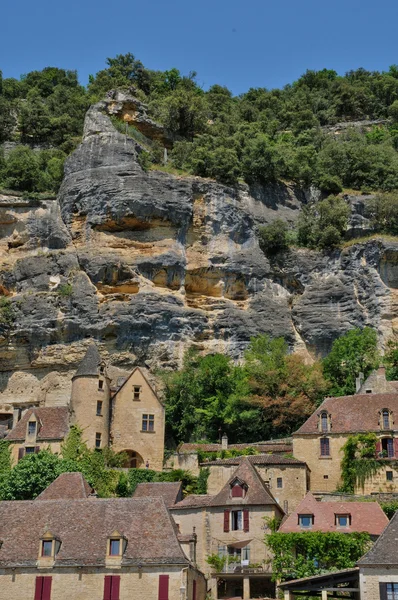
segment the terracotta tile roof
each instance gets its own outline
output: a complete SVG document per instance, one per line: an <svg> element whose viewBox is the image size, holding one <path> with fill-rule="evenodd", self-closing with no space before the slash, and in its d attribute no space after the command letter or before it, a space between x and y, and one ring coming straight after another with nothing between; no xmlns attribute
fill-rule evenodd
<svg viewBox="0 0 398 600"><path fill-rule="evenodd" d="M39 424L37 436L37 441L58 440L62 440L68 434L69 428L69 412L67 407L44 407L42 408L33 408L28 410L21 419L5 438L10 441L24 441L26 437L27 424L32 414L34 414L38 420Z"/></svg>
<svg viewBox="0 0 398 600"><path fill-rule="evenodd" d="M208 461L200 464L206 466L238 465L246 459L253 465L290 465L294 466L305 467L306 463L293 458L270 454L258 454L260 455L241 456L225 459L218 459L214 461Z"/></svg>
<svg viewBox="0 0 398 600"><path fill-rule="evenodd" d="M283 533L304 532L298 522L298 514L310 514L314 515L314 521L311 531L320 531L324 532L339 531L346 533L359 532L365 531L372 535L380 535L388 523L388 519L378 503L376 502L318 502L311 493L308 493L304 499L300 502L295 511L287 517L279 529L279 532ZM347 514L351 514L351 523L349 527L343 529L336 526L335 519L336 514L342 515Z"/></svg>
<svg viewBox="0 0 398 600"><path fill-rule="evenodd" d="M63 473L48 486L35 500L77 499L82 499L87 498L93 495L94 490L88 483L80 472L70 472L66 473Z"/></svg>
<svg viewBox="0 0 398 600"><path fill-rule="evenodd" d="M183 501L176 504L171 510L175 509L201 507L206 506L233 506L264 505L277 504L270 491L261 479L246 456L229 480L217 495L196 496L187 496ZM244 498L232 498L230 484L237 478L246 483L248 487L247 492Z"/></svg>
<svg viewBox="0 0 398 600"><path fill-rule="evenodd" d="M282 441L272 440L271 441L245 444L228 444L228 450L243 450L248 448L252 448L259 452L288 453L292 451L292 445L291 441L280 440ZM207 452L218 452L222 451L222 445L217 443L202 444L198 443L183 443L178 449L178 453L193 453L198 451Z"/></svg>
<svg viewBox="0 0 398 600"><path fill-rule="evenodd" d="M320 414L324 409L330 414L331 424L331 434L348 433L366 431L380 431L379 421L380 417L379 413L383 408L387 408L392 412L395 423L394 427L398 431L398 391L397 393L379 394L361 394L349 396L326 398L321 405L293 435L310 434L319 434L318 423Z"/></svg>
<svg viewBox="0 0 398 600"><path fill-rule="evenodd" d="M375 565L393 565L398 566L398 546L397 542L398 536L398 511L397 511L381 535L369 551L358 561L358 566Z"/></svg>
<svg viewBox="0 0 398 600"><path fill-rule="evenodd" d="M156 483L139 483L133 495L134 498L157 497L162 497L167 507L172 506L182 500L182 482L158 482Z"/></svg>
<svg viewBox="0 0 398 600"><path fill-rule="evenodd" d="M86 353L84 357L80 363L76 372L73 378L84 376L97 376L99 368L101 362L101 358L98 350L95 344L91 344L88 348Z"/></svg>
<svg viewBox="0 0 398 600"><path fill-rule="evenodd" d="M133 499L129 498L110 498L112 499L78 500L6 501L0 503L0 568L25 566L36 567L39 550L40 537L48 531L61 540L61 545L54 566L104 566L105 562L108 537L116 530L127 539L127 546L122 561L122 565L151 564L171 564L186 565L187 561L178 541L174 524L162 498Z"/></svg>

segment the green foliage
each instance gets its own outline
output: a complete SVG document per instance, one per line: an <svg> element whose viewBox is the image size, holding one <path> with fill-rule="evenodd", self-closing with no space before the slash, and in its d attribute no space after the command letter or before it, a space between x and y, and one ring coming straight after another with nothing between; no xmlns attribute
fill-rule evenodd
<svg viewBox="0 0 398 600"><path fill-rule="evenodd" d="M15 319L15 314L12 305L11 301L5 296L0 296L0 327L6 328L11 326Z"/></svg>
<svg viewBox="0 0 398 600"><path fill-rule="evenodd" d="M365 379L379 364L379 357L377 349L377 334L375 330L369 327L361 329L357 328L351 330L333 342L332 348L329 354L323 361L323 371L325 376L332 384L331 394L335 396L350 395L355 393L355 381L360 372L364 373Z"/></svg>
<svg viewBox="0 0 398 600"><path fill-rule="evenodd" d="M72 284L68 283L60 285L57 289L57 293L62 297L70 297L73 293L73 288Z"/></svg>
<svg viewBox="0 0 398 600"><path fill-rule="evenodd" d="M10 472L7 478L3 479L2 483L1 496L2 500L24 500L33 499L38 495L55 480L62 471L61 465L58 457L50 452L45 450L35 454L26 455Z"/></svg>
<svg viewBox="0 0 398 600"><path fill-rule="evenodd" d="M286 222L281 219L276 219L269 225L259 228L259 234L260 246L263 251L270 254L285 250L289 246L288 227Z"/></svg>
<svg viewBox="0 0 398 600"><path fill-rule="evenodd" d="M371 541L368 533L352 533L348 534L337 532L305 532L301 533L273 533L266 536L265 541L273 555L272 564L273 580L286 580L307 577L331 571L354 567L356 563L371 546Z"/></svg>
<svg viewBox="0 0 398 600"><path fill-rule="evenodd" d="M210 469L205 467L206 468L201 468L199 474L197 481L197 489L196 493L199 494L207 494L207 490L208 480L210 473Z"/></svg>
<svg viewBox="0 0 398 600"><path fill-rule="evenodd" d="M383 360L387 368L386 372L388 379L393 380L398 380L398 338L392 338L387 342L387 346L385 355Z"/></svg>
<svg viewBox="0 0 398 600"><path fill-rule="evenodd" d="M298 242L303 245L312 248L319 248L326 249L335 247L339 245L343 239L347 226L350 208L342 198L331 196L326 199L318 202L314 202L309 204L304 207L300 214L298 225Z"/></svg>
<svg viewBox="0 0 398 600"><path fill-rule="evenodd" d="M394 515L398 509L398 501L390 501L392 502L387 502L381 503L381 506L383 510L389 519L391 520Z"/></svg>
<svg viewBox="0 0 398 600"><path fill-rule="evenodd" d="M377 472L384 464L380 461L376 460L376 449L377 437L375 433L367 433L365 434L358 434L348 438L342 449L343 453L343 457L341 463L341 472L342 484L338 490L345 493L354 493L356 486L364 487L366 480Z"/></svg>
<svg viewBox="0 0 398 600"><path fill-rule="evenodd" d="M212 554L207 556L206 561L214 570L217 573L221 573L223 570L227 562L228 557L226 555L220 556L217 554Z"/></svg>
<svg viewBox="0 0 398 600"><path fill-rule="evenodd" d="M63 176L63 166L66 155L61 150L50 150L34 151L27 146L20 146L13 148L0 166L0 182L1 186L12 190L32 192L57 191Z"/></svg>
<svg viewBox="0 0 398 600"><path fill-rule="evenodd" d="M394 235L398 235L398 192L392 192L387 194L380 194L376 195L375 199L370 203L369 208L370 215L374 229L378 232L388 233Z"/></svg>
<svg viewBox="0 0 398 600"><path fill-rule="evenodd" d="M182 481L183 494L199 493L203 493L198 491L198 479L187 471L180 469L169 471L157 472L150 469L130 469L128 473L128 495L132 495L139 483L148 482L173 482ZM201 484L203 487L203 478Z"/></svg>
<svg viewBox="0 0 398 600"><path fill-rule="evenodd" d="M231 448L218 451L206 451L198 450L198 459L199 463L210 461L214 461L218 459L222 459L233 458L239 456L249 456L258 454L258 452L255 448L251 447L237 449Z"/></svg>

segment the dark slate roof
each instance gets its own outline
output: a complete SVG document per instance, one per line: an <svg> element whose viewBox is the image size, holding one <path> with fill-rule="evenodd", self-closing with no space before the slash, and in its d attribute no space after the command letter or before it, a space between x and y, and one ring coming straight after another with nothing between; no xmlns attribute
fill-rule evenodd
<svg viewBox="0 0 398 600"><path fill-rule="evenodd" d="M182 482L157 482L155 483L139 483L133 495L134 498L157 497L163 498L166 506L171 507L182 499Z"/></svg>
<svg viewBox="0 0 398 600"><path fill-rule="evenodd" d="M258 455L241 456L224 459L219 459L202 463L203 466L216 466L239 465L246 459L253 465L288 465L292 466L305 467L306 463L290 457L286 457L272 454L260 454Z"/></svg>
<svg viewBox="0 0 398 600"><path fill-rule="evenodd" d="M10 441L24 441L26 437L27 424L32 414L36 416L39 424L36 438L38 442L52 440L62 440L68 434L69 428L69 412L67 407L45 407L41 408L33 408L28 410L21 419L5 438Z"/></svg>
<svg viewBox="0 0 398 600"><path fill-rule="evenodd" d="M393 414L394 426L394 430L398 430L398 391L394 393L370 394L358 394L350 396L336 397L326 398L321 405L293 435L312 434L320 434L318 427L320 413L324 410L330 414L331 422L331 433L335 434L373 431L380 432L380 411L385 408L389 409Z"/></svg>
<svg viewBox="0 0 398 600"><path fill-rule="evenodd" d="M0 568L9 568L22 566L36 567L41 536L49 532L58 538L61 542L60 550L56 557L54 566L104 566L106 555L108 537L117 531L127 539L127 546L122 559L122 566L141 564L171 564L186 565L188 561L184 555L177 538L175 527L162 498L133 499L129 498L110 498L112 499L78 500L6 501L0 503Z"/></svg>
<svg viewBox="0 0 398 600"><path fill-rule="evenodd" d="M261 479L246 456L230 479L221 490L219 493L213 496L195 496L194 498L187 496L183 501L176 504L171 510L175 509L199 507L202 506L216 507L221 506L235 506L264 505L277 504L270 491ZM232 498L230 484L237 478L244 482L248 487L247 492L244 498Z"/></svg>
<svg viewBox="0 0 398 600"><path fill-rule="evenodd" d="M387 565L393 565L398 566L398 546L397 542L398 538L398 511L397 511L381 535L369 551L358 561L358 566Z"/></svg>
<svg viewBox="0 0 398 600"><path fill-rule="evenodd" d="M80 472L71 472L69 473L63 473L48 486L35 500L77 499L83 499L92 496L94 490L88 483Z"/></svg>
<svg viewBox="0 0 398 600"><path fill-rule="evenodd" d="M299 533L303 531L298 522L298 514L310 514L314 515L314 523L311 530L325 532L338 531L346 533L361 532L367 532L371 535L380 535L388 523L387 517L377 502L323 502L317 501L311 493L308 493L296 508L294 512L287 517L279 529L280 533ZM351 515L351 526L343 529L336 527L336 514L342 515L347 514Z"/></svg>
<svg viewBox="0 0 398 600"><path fill-rule="evenodd" d="M80 363L76 372L73 378L84 376L97 376L100 363L101 363L101 358L98 350L95 344L91 344L88 348L86 353L84 357Z"/></svg>
<svg viewBox="0 0 398 600"><path fill-rule="evenodd" d="M243 450L251 448L258 452L281 453L288 453L292 451L292 444L290 440L270 440L270 441L242 444L228 444L228 450ZM178 453L193 453L198 451L207 452L221 452L223 448L221 444L217 443L202 444L198 443L183 443L178 449Z"/></svg>

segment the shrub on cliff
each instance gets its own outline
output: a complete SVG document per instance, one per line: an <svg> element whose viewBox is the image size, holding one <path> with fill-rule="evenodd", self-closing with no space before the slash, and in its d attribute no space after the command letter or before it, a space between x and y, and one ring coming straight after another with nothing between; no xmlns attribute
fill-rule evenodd
<svg viewBox="0 0 398 600"><path fill-rule="evenodd" d="M288 226L286 222L281 219L277 219L268 225L259 228L259 241L261 249L266 253L273 254L286 249L289 245Z"/></svg>
<svg viewBox="0 0 398 600"><path fill-rule="evenodd" d="M339 245L343 239L347 227L350 208L343 198L331 196L324 200L306 205L301 212L298 222L298 243L311 248L317 248L326 249L333 248Z"/></svg>

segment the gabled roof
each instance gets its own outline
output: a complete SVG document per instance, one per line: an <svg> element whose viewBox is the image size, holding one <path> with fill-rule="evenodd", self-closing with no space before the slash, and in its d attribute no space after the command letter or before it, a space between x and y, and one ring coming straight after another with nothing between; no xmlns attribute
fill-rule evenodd
<svg viewBox="0 0 398 600"><path fill-rule="evenodd" d="M357 563L360 566L393 565L398 566L398 546L397 542L398 538L398 511L397 511L381 535L372 547Z"/></svg>
<svg viewBox="0 0 398 600"><path fill-rule="evenodd" d="M376 502L325 502L317 501L311 493L308 493L296 508L294 512L287 517L279 529L279 533L298 533L303 531L298 522L298 514L310 514L314 516L314 521L311 531L320 531L324 532L339 531L344 533L363 532L367 532L372 535L380 535L388 523L388 519L378 503ZM351 514L351 523L349 527L343 529L336 526L336 514L341 515Z"/></svg>
<svg viewBox="0 0 398 600"><path fill-rule="evenodd" d="M394 429L398 431L398 391L394 393L370 394L358 394L350 396L336 397L326 398L321 405L294 434L295 436L304 434L320 434L319 427L319 416L322 411L327 411L330 416L331 428L330 433L335 434L373 431L377 432L380 431L380 412L385 408L389 409L392 413L394 424Z"/></svg>
<svg viewBox="0 0 398 600"><path fill-rule="evenodd" d="M88 348L86 353L84 357L80 363L76 372L73 377L73 379L77 377L86 376L97 376L99 367L101 362L101 357L98 350L96 345L93 342Z"/></svg>
<svg viewBox="0 0 398 600"><path fill-rule="evenodd" d="M37 441L61 440L65 438L69 430L69 412L67 407L42 407L29 409L21 419L6 437L7 441L25 441L27 429L27 424L33 414L38 422L38 432L36 438Z"/></svg>
<svg viewBox="0 0 398 600"><path fill-rule="evenodd" d="M127 383L136 371L138 370L144 379L150 389L159 402L160 404L160 401L156 392L150 383L148 379L145 374L141 368L137 366L133 369L129 375L125 378L122 384L114 393L112 397L114 399L121 390Z"/></svg>
<svg viewBox="0 0 398 600"><path fill-rule="evenodd" d="M170 507L182 500L182 482L157 482L153 483L149 482L150 483L139 483L137 486L133 495L134 498L162 497L167 507Z"/></svg>
<svg viewBox="0 0 398 600"><path fill-rule="evenodd" d="M384 367L380 367L380 368L372 372L364 382L357 393L362 394L367 393L367 390L371 390L372 393L394 393L396 389L392 382L387 381L386 376L386 371Z"/></svg>
<svg viewBox="0 0 398 600"><path fill-rule="evenodd" d="M80 472L72 472L68 473L62 473L35 499L38 500L75 499L83 499L92 496L94 491Z"/></svg>
<svg viewBox="0 0 398 600"><path fill-rule="evenodd" d="M239 465L246 459L253 465L277 465L305 467L307 466L305 462L293 458L270 454L257 454L259 455L240 456L224 459L219 459L202 463L203 466L218 466Z"/></svg>
<svg viewBox="0 0 398 600"><path fill-rule="evenodd" d="M142 564L175 565L187 565L188 561L184 555L177 538L175 527L163 500L159 498L109 498L111 499L79 500L6 501L0 503L0 568L27 567L36 567L41 536L49 531L61 541L60 550L56 556L54 566L105 566L107 540L116 530L127 539L127 545L122 560L122 566Z"/></svg>
<svg viewBox="0 0 398 600"><path fill-rule="evenodd" d="M213 496L208 495L204 496L195 496L194 498L187 496L183 501L176 504L172 509L190 508L202 506L214 507L223 506L275 505L278 505L270 491L261 479L246 456L230 479L224 486L219 493ZM247 491L244 498L231 498L231 483L237 479L247 484Z"/></svg>

